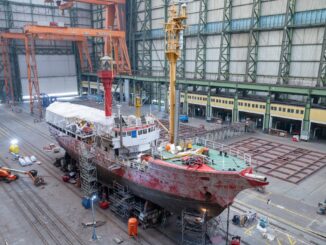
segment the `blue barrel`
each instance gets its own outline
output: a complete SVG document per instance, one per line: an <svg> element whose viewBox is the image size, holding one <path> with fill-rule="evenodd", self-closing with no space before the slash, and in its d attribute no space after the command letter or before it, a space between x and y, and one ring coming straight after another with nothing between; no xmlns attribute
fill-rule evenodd
<svg viewBox="0 0 326 245"><path fill-rule="evenodd" d="M83 197L82 202L81 201L82 206L86 209L90 209L91 207L91 201L89 197Z"/></svg>

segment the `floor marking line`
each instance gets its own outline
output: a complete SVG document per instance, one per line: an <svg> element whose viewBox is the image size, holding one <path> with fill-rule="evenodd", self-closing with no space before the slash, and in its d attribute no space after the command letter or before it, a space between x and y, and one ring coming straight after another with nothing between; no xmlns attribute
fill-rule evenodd
<svg viewBox="0 0 326 245"><path fill-rule="evenodd" d="M326 234L320 233L316 231L311 230L296 224L290 221L284 219L275 215L268 213L267 215L266 211L263 210L256 207L252 207L252 205L244 203L241 201L238 200L234 202L237 203L248 208L253 209L260 212L262 214L275 220L276 221L282 222L285 224L287 224L299 230L307 233L311 233L318 236L322 237L326 236Z"/></svg>
<svg viewBox="0 0 326 245"><path fill-rule="evenodd" d="M290 245L295 245L296 244L296 240L292 239L292 235L291 237L288 233L287 236L287 237L289 241Z"/></svg>
<svg viewBox="0 0 326 245"><path fill-rule="evenodd" d="M282 245L282 243L278 240L280 239L276 238L278 245Z"/></svg>
<svg viewBox="0 0 326 245"><path fill-rule="evenodd" d="M300 213L298 213L295 211L289 209L281 205L275 204L272 202L268 205L270 205L280 209L284 210L297 216L303 217L304 218L310 221L312 220L312 218L304 215ZM254 197L252 198L263 202L266 203L267 200L262 198L257 195L256 196L253 192L252 194L254 195L248 195L248 197Z"/></svg>
<svg viewBox="0 0 326 245"><path fill-rule="evenodd" d="M248 228L245 228L245 230L244 234L249 235L247 236L252 236L252 231L255 226L255 225L252 226Z"/></svg>

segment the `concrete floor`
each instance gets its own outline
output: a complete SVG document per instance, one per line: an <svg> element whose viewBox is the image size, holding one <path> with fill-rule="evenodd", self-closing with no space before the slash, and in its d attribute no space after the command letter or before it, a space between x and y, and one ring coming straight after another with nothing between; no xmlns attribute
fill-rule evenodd
<svg viewBox="0 0 326 245"><path fill-rule="evenodd" d="M54 244L59 240L61 244L115 244L113 239L118 237L124 240L123 244L174 244L180 241L180 232L172 221L168 227L156 229L140 230L140 236L138 241L128 237L126 224L110 212L97 209L96 215L98 220L107 220L106 224L96 229L101 238L97 243L90 242L92 230L88 228L82 228L81 222L91 222L91 211L83 209L80 203L81 195L78 189L70 184L66 184L61 181L61 172L51 164L58 155L42 151L43 146L53 142L49 135L45 122L33 124L33 118L25 112L19 113L10 112L4 105L0 105L0 159L14 168L21 168L7 152L11 138L18 138L20 142L21 152L29 155L34 154L42 163L25 169L37 169L45 178L47 183L46 187L38 188L32 186L30 180L25 178L9 184L0 182L0 196L5 198L0 198L0 244ZM326 244L326 216L316 215L317 203L326 198L326 167L319 171L298 184L289 183L275 178L269 177L270 184L263 195L255 190L245 190L237 197L230 210L230 219L234 214L249 210L256 210L259 216L268 216L271 224L268 228L269 233L276 235L274 241L266 241L257 230L255 225L245 228L240 228L231 224L229 233L240 235L245 244ZM216 231L216 244L226 244L221 236L226 229L226 210L221 216L221 221ZM322 143L298 142L297 146L303 148L317 150L325 152L326 145ZM260 133L255 133L255 137L288 144L294 144L287 138L281 138ZM200 119L190 118L189 124L195 126L204 125L208 128L220 127ZM250 134L226 140L225 145L253 136ZM152 105L151 112L160 118L167 118L166 114L159 112ZM133 108L124 106L123 113L133 113ZM82 102L102 109L103 105L91 102ZM32 202L31 197L37 204L31 205L33 210L28 210L28 204ZM43 242L41 237L48 237L48 243ZM18 194L27 204L19 201ZM145 106L142 110L149 111L149 107ZM43 228L48 227L51 232ZM57 227L52 223L58 223ZM268 199L272 200L267 204ZM52 233L52 237L47 233Z"/></svg>
<svg viewBox="0 0 326 245"><path fill-rule="evenodd" d="M160 244L164 245L173 244L173 241L160 232L154 229L150 229L145 232L141 231L138 239L129 238L127 231L127 224L121 220L109 211L104 211L98 208L96 214L96 220L102 220L108 222L97 229L97 234L102 238L97 242L90 242L92 234L92 228L82 228L82 222L92 222L92 217L91 210L84 209L81 205L81 194L78 188L70 184L66 184L61 181L62 172L53 166L53 163L58 156L52 153L47 153L42 150L44 146L50 143L55 143L49 136L47 126L44 122L33 124L33 118L24 112L18 114L10 112L4 105L0 105L0 164L9 166L13 168L28 170L35 169L39 171L39 175L43 176L48 184L43 187L34 187L29 178L23 177L15 182L8 184L0 181L0 244L6 244L10 245L17 244L31 244L35 245L42 244L116 244L112 239L119 238L123 240L123 244ZM40 165L34 164L30 167L21 168L17 161L12 160L12 156L8 152L10 141L14 138L18 139L22 155L35 155L38 160L42 162ZM32 203L31 197L39 205L35 208ZM58 227L53 227L55 222ZM25 185L31 188L26 189ZM62 234L67 234L66 237ZM37 196L33 193L36 192ZM48 206L44 205L45 202Z"/></svg>

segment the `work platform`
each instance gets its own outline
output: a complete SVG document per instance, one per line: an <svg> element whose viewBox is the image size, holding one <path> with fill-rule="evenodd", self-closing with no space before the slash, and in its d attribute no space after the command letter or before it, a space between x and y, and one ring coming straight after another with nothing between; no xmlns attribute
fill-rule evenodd
<svg viewBox="0 0 326 245"><path fill-rule="evenodd" d="M284 144L267 140L259 139L259 138L252 137L239 141L230 145L238 149L249 153L252 157L252 162L256 170L264 174L290 182L295 184L300 182L316 172L326 166L326 156L325 152L309 150L296 146L296 143L288 144Z"/></svg>

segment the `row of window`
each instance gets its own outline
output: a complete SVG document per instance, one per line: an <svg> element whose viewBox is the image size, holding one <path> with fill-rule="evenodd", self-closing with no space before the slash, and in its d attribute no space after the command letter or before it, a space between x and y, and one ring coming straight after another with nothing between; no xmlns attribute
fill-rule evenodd
<svg viewBox="0 0 326 245"><path fill-rule="evenodd" d="M203 101L207 101L207 98L206 97L192 96L188 95L188 99L199 100ZM181 97L183 98L183 94Z"/></svg>
<svg viewBox="0 0 326 245"><path fill-rule="evenodd" d="M271 106L271 110L274 111L285 112L299 114L304 114L304 110L296 109L296 110L288 108L281 107Z"/></svg>
<svg viewBox="0 0 326 245"><path fill-rule="evenodd" d="M211 98L211 102L214 102L226 104L234 104L234 102L230 100L229 101L227 100L219 99ZM207 101L207 98L206 97L202 97L190 95L188 95L188 99L196 100ZM181 98L184 98L184 95L181 95Z"/></svg>
<svg viewBox="0 0 326 245"><path fill-rule="evenodd" d="M149 133L155 131L155 127L148 127L150 128L139 130L138 129L138 133L136 130L134 131L122 132L122 137L128 136L132 136L135 137L136 133L136 132L139 134L137 135L141 135ZM120 132L117 132L117 135L120 135Z"/></svg>
<svg viewBox="0 0 326 245"><path fill-rule="evenodd" d="M214 102L225 104L232 104L233 106L234 102L230 100L216 99L212 98L211 101Z"/></svg>
<svg viewBox="0 0 326 245"><path fill-rule="evenodd" d="M149 127L151 128L140 130L138 130L138 135L147 134L147 131L149 133L154 131L155 129L155 127Z"/></svg>
<svg viewBox="0 0 326 245"><path fill-rule="evenodd" d="M277 111L284 112L300 114L304 114L304 110L298 110L300 109L293 110L295 109L287 109L283 107L270 106L272 111ZM239 102L239 106L249 107L254 108L265 109L266 107L265 105L259 104L261 105L257 104L243 102ZM220 99L211 98L211 102L215 102L225 104L234 104L234 102L230 100L226 100ZM207 98L195 96L189 96L188 94L188 98L191 99L195 99L200 100L207 101ZM180 96L183 98L184 96L185 95Z"/></svg>
<svg viewBox="0 0 326 245"><path fill-rule="evenodd" d="M265 109L265 105L254 104L242 102L239 102L239 106L249 107L254 108Z"/></svg>

